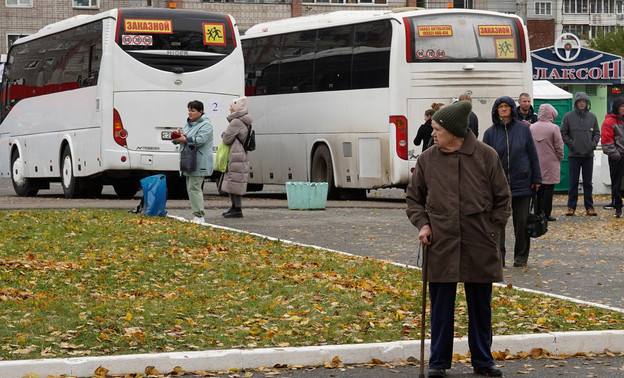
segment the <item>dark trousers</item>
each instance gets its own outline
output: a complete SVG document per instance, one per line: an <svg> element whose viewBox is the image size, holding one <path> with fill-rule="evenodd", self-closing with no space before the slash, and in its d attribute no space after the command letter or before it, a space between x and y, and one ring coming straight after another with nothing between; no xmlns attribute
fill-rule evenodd
<svg viewBox="0 0 624 378"><path fill-rule="evenodd" d="M577 205L579 180L580 172L582 170L584 202L585 209L593 208L592 188L593 162L593 156L589 157L568 157L569 175L568 208L576 209Z"/></svg>
<svg viewBox="0 0 624 378"><path fill-rule="evenodd" d="M552 203L555 184L542 184L539 189L537 193L537 201L535 205L536 212L538 213L541 211L543 211L546 217L549 218L552 212Z"/></svg>
<svg viewBox="0 0 624 378"><path fill-rule="evenodd" d="M431 312L431 351L428 365L432 369L450 369L452 361L454 330L454 314L457 283L429 283ZM492 283L464 283L468 311L469 322L468 333L468 341L471 354L471 362L473 367L478 368L495 365L491 351L492 339L491 316L491 305Z"/></svg>
<svg viewBox="0 0 624 378"><path fill-rule="evenodd" d="M620 160L616 161L608 159L610 171L611 181L611 189L612 203L614 204L614 208L620 210L622 209L622 193L621 188L622 182L624 175L624 158L620 158Z"/></svg>
<svg viewBox="0 0 624 378"><path fill-rule="evenodd" d="M527 233L526 228L530 207L531 196L512 196L512 216L515 242L514 249L514 263L521 264L527 264L530 247L530 238ZM499 247L503 261L504 261L506 253L505 242L505 227L503 227L500 234Z"/></svg>

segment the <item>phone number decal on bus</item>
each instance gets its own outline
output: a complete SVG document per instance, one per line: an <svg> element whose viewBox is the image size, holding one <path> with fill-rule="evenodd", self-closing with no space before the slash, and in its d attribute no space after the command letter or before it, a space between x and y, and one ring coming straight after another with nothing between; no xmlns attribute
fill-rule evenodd
<svg viewBox="0 0 624 378"><path fill-rule="evenodd" d="M152 33L171 34L173 33L171 20L152 20L130 19L126 19L124 22L125 32L130 33Z"/></svg>
<svg viewBox="0 0 624 378"><path fill-rule="evenodd" d="M448 37L453 36L452 25L428 25L426 26L417 26L418 34L419 37Z"/></svg>
<svg viewBox="0 0 624 378"><path fill-rule="evenodd" d="M511 26L507 25L479 25L478 28L479 32L479 36L512 36L512 31Z"/></svg>

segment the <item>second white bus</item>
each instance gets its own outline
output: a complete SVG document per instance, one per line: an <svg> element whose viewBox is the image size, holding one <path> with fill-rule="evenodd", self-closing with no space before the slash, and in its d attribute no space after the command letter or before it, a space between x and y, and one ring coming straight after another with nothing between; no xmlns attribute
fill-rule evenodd
<svg viewBox="0 0 624 378"><path fill-rule="evenodd" d="M345 11L258 24L248 30L242 38L249 111L257 134L257 149L250 154L250 186L258 187L264 184L283 184L288 181L317 181L330 183L330 197L361 197L367 189L406 186L420 148L412 143L426 110L435 102L450 104L463 93L472 95L474 112L478 115L481 131L491 125L491 106L496 98L503 95L516 97L523 92L532 93L531 66L526 28L520 17L500 13L456 9L441 10L377 11Z"/></svg>
<svg viewBox="0 0 624 378"><path fill-rule="evenodd" d="M239 36L234 19L229 15L199 11L146 8L113 9L91 16L79 16L45 27L37 33L18 40L9 51L2 81L0 117L0 177L11 178L16 193L21 196L33 196L53 182L61 182L65 196L69 198L98 196L104 184L112 184L119 197L131 197L137 192L140 178L156 173L168 174L169 196L181 197L186 193L179 171L177 146L171 143L170 135L173 130L184 125L187 117L187 103L192 100L202 101L214 127L215 146L226 127L229 101L243 94L243 59Z"/></svg>

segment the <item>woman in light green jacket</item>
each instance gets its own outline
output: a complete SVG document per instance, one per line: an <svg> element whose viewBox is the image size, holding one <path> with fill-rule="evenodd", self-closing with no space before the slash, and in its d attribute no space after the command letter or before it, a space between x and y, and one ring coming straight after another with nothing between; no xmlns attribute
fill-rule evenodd
<svg viewBox="0 0 624 378"><path fill-rule="evenodd" d="M197 167L195 171L189 172L181 172L186 178L186 187L191 205L191 209L194 217L191 221L197 223L204 223L204 217L205 213L204 209L203 184L205 177L212 175L214 167L213 148L213 127L208 118L204 113L204 106L202 102L195 100L188 103L188 119L182 130L177 130L181 135L180 137L173 139L173 143L180 143L180 153L190 146L194 146L197 150Z"/></svg>

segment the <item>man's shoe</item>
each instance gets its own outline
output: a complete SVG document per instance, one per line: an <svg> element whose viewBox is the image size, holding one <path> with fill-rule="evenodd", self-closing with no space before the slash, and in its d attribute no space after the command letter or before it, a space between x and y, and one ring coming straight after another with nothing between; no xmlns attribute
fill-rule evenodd
<svg viewBox="0 0 624 378"><path fill-rule="evenodd" d="M547 219L547 221L552 222L557 220L557 219L551 216L550 215Z"/></svg>
<svg viewBox="0 0 624 378"><path fill-rule="evenodd" d="M597 214L593 207L586 210L586 215L589 216L597 216Z"/></svg>
<svg viewBox="0 0 624 378"><path fill-rule="evenodd" d="M527 265L526 263L522 263L514 262L513 266L516 267L526 267Z"/></svg>
<svg viewBox="0 0 624 378"><path fill-rule="evenodd" d="M615 217L617 218L621 218L622 216L622 209L617 209L615 212Z"/></svg>
<svg viewBox="0 0 624 378"><path fill-rule="evenodd" d="M445 377L446 375L445 369L429 369L428 373L428 377L430 378L441 377Z"/></svg>
<svg viewBox="0 0 624 378"><path fill-rule="evenodd" d="M476 367L473 369L475 374L477 374L492 377L498 377L503 375L503 374L502 370L497 368L496 365L492 365L492 366L477 368Z"/></svg>
<svg viewBox="0 0 624 378"><path fill-rule="evenodd" d="M223 214L223 217L226 218L242 218L243 216L242 210L240 209L235 209L231 212Z"/></svg>
<svg viewBox="0 0 624 378"><path fill-rule="evenodd" d="M565 215L568 216L573 216L575 212L575 210L571 208L568 208L568 209Z"/></svg>
<svg viewBox="0 0 624 378"><path fill-rule="evenodd" d="M610 203L610 204L603 206L603 209L608 210L613 210L615 208L614 203Z"/></svg>

